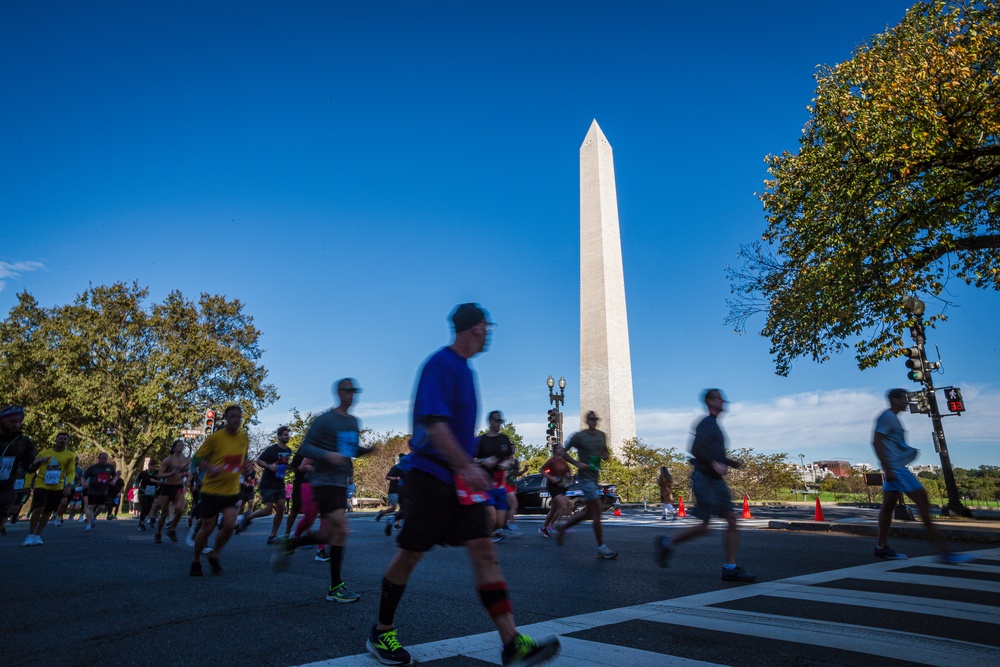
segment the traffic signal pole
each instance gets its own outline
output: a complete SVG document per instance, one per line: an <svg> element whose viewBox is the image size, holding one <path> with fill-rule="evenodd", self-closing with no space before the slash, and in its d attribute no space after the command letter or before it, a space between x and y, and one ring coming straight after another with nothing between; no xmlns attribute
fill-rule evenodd
<svg viewBox="0 0 1000 667"><path fill-rule="evenodd" d="M922 302L920 313L913 312L917 317L916 323L909 329L919 352L919 357L914 356L911 349L906 351L914 363L908 362L906 366L915 370L909 374L909 379L923 383L933 429L932 434L935 450L939 454L949 503L942 510L942 514L968 517L972 516L971 510L963 505L960 498L948 449L940 411L930 371L938 366L928 363L925 351L925 332L922 320Z"/></svg>

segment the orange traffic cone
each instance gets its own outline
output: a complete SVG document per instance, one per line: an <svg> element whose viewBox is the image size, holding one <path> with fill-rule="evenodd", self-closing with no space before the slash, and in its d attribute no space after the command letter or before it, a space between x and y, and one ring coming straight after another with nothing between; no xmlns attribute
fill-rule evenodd
<svg viewBox="0 0 1000 667"><path fill-rule="evenodd" d="M613 516L621 516L620 506L619 505L615 505L613 512Z"/></svg>
<svg viewBox="0 0 1000 667"><path fill-rule="evenodd" d="M742 515L741 519L751 519L753 518L750 512L747 495L744 495L743 508Z"/></svg>
<svg viewBox="0 0 1000 667"><path fill-rule="evenodd" d="M819 496L817 494L816 501L814 521L825 521L823 513L820 502Z"/></svg>
<svg viewBox="0 0 1000 667"><path fill-rule="evenodd" d="M687 512L686 514L683 498L682 496L678 496L678 509L676 517L687 517Z"/></svg>

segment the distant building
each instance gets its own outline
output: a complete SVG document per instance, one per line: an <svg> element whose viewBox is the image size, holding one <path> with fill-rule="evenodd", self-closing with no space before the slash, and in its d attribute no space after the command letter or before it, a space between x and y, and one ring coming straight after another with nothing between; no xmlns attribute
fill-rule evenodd
<svg viewBox="0 0 1000 667"><path fill-rule="evenodd" d="M828 471L832 475L839 478L848 477L851 475L851 465L849 461L843 460L828 460L826 461L818 461L813 464Z"/></svg>
<svg viewBox="0 0 1000 667"><path fill-rule="evenodd" d="M918 474L922 472L927 472L935 474L941 474L941 467L937 465L913 465L905 467L915 474Z"/></svg>

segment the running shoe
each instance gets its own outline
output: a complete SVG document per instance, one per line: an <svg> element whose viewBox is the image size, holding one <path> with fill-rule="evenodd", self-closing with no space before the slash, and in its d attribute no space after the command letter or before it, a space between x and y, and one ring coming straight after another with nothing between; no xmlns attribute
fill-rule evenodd
<svg viewBox="0 0 1000 667"><path fill-rule="evenodd" d="M950 552L945 552L938 555L937 562L944 564L962 564L970 562L974 560L974 556L969 554Z"/></svg>
<svg viewBox="0 0 1000 667"><path fill-rule="evenodd" d="M244 532L249 528L252 523L252 519L251 521L246 514L238 516L237 523L237 527L240 532Z"/></svg>
<svg viewBox="0 0 1000 667"><path fill-rule="evenodd" d="M358 601L360 599L360 595L359 595L348 588L344 582L342 582L336 586L330 586L325 600L343 603L349 603Z"/></svg>
<svg viewBox="0 0 1000 667"><path fill-rule="evenodd" d="M200 561L196 562L192 562L189 575L193 577L198 576L198 577L203 576L202 565Z"/></svg>
<svg viewBox="0 0 1000 667"><path fill-rule="evenodd" d="M21 545L26 546L31 546L35 545L34 537L36 537L32 534L28 534Z"/></svg>
<svg viewBox="0 0 1000 667"><path fill-rule="evenodd" d="M540 535L541 535L546 538L550 538L552 537L551 532L548 527L542 526L544 527L540 527L538 531Z"/></svg>
<svg viewBox="0 0 1000 667"><path fill-rule="evenodd" d="M881 547L875 546L873 553L874 557L889 560L901 560L908 559L906 555L897 552L889 546Z"/></svg>
<svg viewBox="0 0 1000 667"><path fill-rule="evenodd" d="M63 524L63 520L61 518L57 518L54 522L55 527L56 526L60 526Z"/></svg>
<svg viewBox="0 0 1000 667"><path fill-rule="evenodd" d="M382 516L382 512L378 512L375 516L375 521L378 522L381 520Z"/></svg>
<svg viewBox="0 0 1000 667"><path fill-rule="evenodd" d="M35 535L34 538L34 545L39 546L43 545L43 541L40 535Z"/></svg>
<svg viewBox="0 0 1000 667"><path fill-rule="evenodd" d="M392 530L393 525L391 521L388 521L384 531L386 536L391 536Z"/></svg>
<svg viewBox="0 0 1000 667"><path fill-rule="evenodd" d="M315 561L327 562L331 560L331 557L327 549L317 549L315 557Z"/></svg>
<svg viewBox="0 0 1000 667"><path fill-rule="evenodd" d="M386 630L379 632L376 625L372 629L366 644L369 651L383 665L409 665L411 661L410 654L402 647L397 638L397 631L393 629Z"/></svg>
<svg viewBox="0 0 1000 667"><path fill-rule="evenodd" d="M524 533L517 525L513 523L509 523L507 530L507 537L513 538L517 538L522 537Z"/></svg>
<svg viewBox="0 0 1000 667"><path fill-rule="evenodd" d="M729 568L723 567L721 580L726 581L751 582L757 580L757 575L751 574L747 572L737 565L735 568Z"/></svg>
<svg viewBox="0 0 1000 667"><path fill-rule="evenodd" d="M491 539L493 543L498 543L504 540L505 536L499 531L498 531L493 534L493 535Z"/></svg>
<svg viewBox="0 0 1000 667"><path fill-rule="evenodd" d="M145 532L146 530L146 526L142 523L140 521L140 523L138 526L137 532Z"/></svg>
<svg viewBox="0 0 1000 667"><path fill-rule="evenodd" d="M188 546L193 548L195 544L195 538L200 527L200 522L193 525L195 526L190 527L185 538L185 542Z"/></svg>
<svg viewBox="0 0 1000 667"><path fill-rule="evenodd" d="M673 551L672 540L668 537L659 537L654 540L654 559L658 566L662 568L666 567Z"/></svg>
<svg viewBox="0 0 1000 667"><path fill-rule="evenodd" d="M555 637L549 637L538 642L525 634L519 634L508 646L504 647L502 654L502 665L516 665L520 667L526 667L543 664L555 658L560 650L559 640Z"/></svg>
<svg viewBox="0 0 1000 667"><path fill-rule="evenodd" d="M211 570L214 575L220 575L223 573L223 569L217 557L213 554L208 556L207 559L210 566Z"/></svg>
<svg viewBox="0 0 1000 667"><path fill-rule="evenodd" d="M86 533L92 530L93 528L93 524L91 523L87 523L84 529Z"/></svg>
<svg viewBox="0 0 1000 667"><path fill-rule="evenodd" d="M276 537L278 536L269 536L267 539L266 544L269 545L273 545L281 541L283 541Z"/></svg>
<svg viewBox="0 0 1000 667"><path fill-rule="evenodd" d="M601 545L597 550L597 554L599 558L606 559L613 559L618 557L618 552L613 551L605 545Z"/></svg>
<svg viewBox="0 0 1000 667"><path fill-rule="evenodd" d="M173 528L169 528L167 534L170 541L175 543L178 542L178 537L175 529Z"/></svg>

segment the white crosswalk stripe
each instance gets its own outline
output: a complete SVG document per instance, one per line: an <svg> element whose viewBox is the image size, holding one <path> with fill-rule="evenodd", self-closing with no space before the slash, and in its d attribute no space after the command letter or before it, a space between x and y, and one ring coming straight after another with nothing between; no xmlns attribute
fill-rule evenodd
<svg viewBox="0 0 1000 667"><path fill-rule="evenodd" d="M551 620L522 627L521 631L536 637L559 635L563 646L560 657L550 664L557 667L610 665L690 667L715 664L618 645L610 645L565 635L635 620L813 645L895 659L915 664L989 666L1000 665L1000 647L916 633L827 621L723 608L712 606L748 598L765 597L868 607L1000 625L1000 609L987 605L897 594L866 592L821 586L829 582L851 579L1000 593L1000 548L973 552L979 563L960 566L940 564L932 557L882 562L720 590L691 596ZM492 632L407 647L415 662L426 663L456 656L465 656L493 664L500 664L497 634ZM371 667L377 664L372 656L361 654L312 663L308 667ZM947 572L959 569L997 576L997 582L947 576ZM932 569L942 574L912 573L913 567Z"/></svg>

